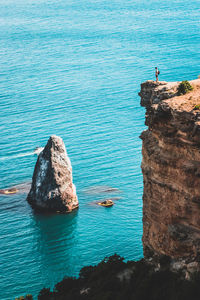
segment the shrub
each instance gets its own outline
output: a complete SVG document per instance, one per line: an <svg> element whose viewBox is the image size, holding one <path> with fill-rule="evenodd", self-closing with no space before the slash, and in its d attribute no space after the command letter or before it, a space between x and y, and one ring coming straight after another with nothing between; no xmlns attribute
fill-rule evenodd
<svg viewBox="0 0 200 300"><path fill-rule="evenodd" d="M184 81L183 81L179 84L178 89L178 95L183 95L187 93L188 93L188 92L193 90L193 88L190 83L186 80Z"/></svg>
<svg viewBox="0 0 200 300"><path fill-rule="evenodd" d="M80 270L79 277L81 279L88 280L93 273L94 273L95 267L91 266L88 266L84 267Z"/></svg>
<svg viewBox="0 0 200 300"><path fill-rule="evenodd" d="M60 282L55 285L53 292L52 293L48 287L41 290L38 296L38 300L121 300L182 300L200 300L200 273L194 274L190 281L183 280L180 274L171 272L167 267L170 259L166 256L160 257L161 269L155 273L154 265L149 264L143 259L137 262L123 262L123 258L115 254L111 257L107 257L97 265L93 267L91 266L83 268L80 273L80 278L75 278L71 277L65 278ZM130 277L126 280L120 280L119 274L130 271ZM27 300L27 295L16 300Z"/></svg>
<svg viewBox="0 0 200 300"><path fill-rule="evenodd" d="M40 292L38 296L38 300L47 300L51 299L51 297L53 294L50 290L49 288L43 288Z"/></svg>
<svg viewBox="0 0 200 300"><path fill-rule="evenodd" d="M200 104L198 104L194 106L194 110L200 110Z"/></svg>

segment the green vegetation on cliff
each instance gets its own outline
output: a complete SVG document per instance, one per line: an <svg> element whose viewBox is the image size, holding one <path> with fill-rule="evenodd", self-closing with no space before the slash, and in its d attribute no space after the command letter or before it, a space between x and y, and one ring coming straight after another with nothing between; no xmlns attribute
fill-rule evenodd
<svg viewBox="0 0 200 300"><path fill-rule="evenodd" d="M183 95L193 90L193 88L190 83L186 80L184 81L183 81L179 84L178 89L178 95Z"/></svg>
<svg viewBox="0 0 200 300"><path fill-rule="evenodd" d="M200 110L200 104L196 104L194 107L194 110Z"/></svg>
<svg viewBox="0 0 200 300"><path fill-rule="evenodd" d="M136 262L130 261L125 263L121 257L117 255L113 255L112 257L106 258L96 266L90 266L82 268L78 278L69 277L56 284L52 292L48 287L41 290L38 296L38 300L105 300L187 300L200 300L200 274L195 274L193 280L190 281L182 280L180 274L170 272L166 266L166 259L164 259L160 262L162 271L155 271L154 268L143 260Z"/></svg>

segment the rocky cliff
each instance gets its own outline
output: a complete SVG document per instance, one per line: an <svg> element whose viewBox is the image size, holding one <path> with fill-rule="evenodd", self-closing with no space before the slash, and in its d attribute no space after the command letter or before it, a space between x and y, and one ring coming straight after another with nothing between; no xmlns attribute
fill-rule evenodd
<svg viewBox="0 0 200 300"><path fill-rule="evenodd" d="M169 256L170 260L171 268L176 270L183 269L187 278L194 271L199 270L200 262L200 110L195 106L200 103L200 79L189 82L195 88L189 93L181 96L177 96L178 82L171 83L147 81L141 85L141 90L139 94L141 98L141 105L146 107L146 119L145 124L149 127L140 135L143 142L142 153L143 157L142 162L142 168L144 184L143 201L143 240L144 254L145 258L157 261L164 255Z"/></svg>
<svg viewBox="0 0 200 300"><path fill-rule="evenodd" d="M78 207L78 201L75 187L72 181L72 170L71 163L67 154L63 140L55 135L50 137L43 151L39 155L35 167L30 191L27 197L28 202L33 206L31 207L41 210L60 212L69 212Z"/></svg>

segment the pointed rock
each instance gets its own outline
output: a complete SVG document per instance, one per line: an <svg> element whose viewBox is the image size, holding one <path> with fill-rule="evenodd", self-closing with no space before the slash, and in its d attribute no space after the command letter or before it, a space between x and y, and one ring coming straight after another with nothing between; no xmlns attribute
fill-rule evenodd
<svg viewBox="0 0 200 300"><path fill-rule="evenodd" d="M72 181L72 169L70 160L67 154L65 146L63 141L60 137L53 135L49 139L43 151L39 155L35 167L30 191L27 197L28 202L30 203L33 208L41 210L60 212L70 212L74 209L78 207L78 201L76 193L76 189Z"/></svg>

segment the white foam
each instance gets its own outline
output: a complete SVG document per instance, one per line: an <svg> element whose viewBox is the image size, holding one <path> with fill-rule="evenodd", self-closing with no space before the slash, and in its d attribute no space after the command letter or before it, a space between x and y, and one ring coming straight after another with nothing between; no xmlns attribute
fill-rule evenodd
<svg viewBox="0 0 200 300"><path fill-rule="evenodd" d="M33 151L29 152L24 152L16 154L13 154L8 156L0 157L0 161L10 160L13 159L24 157L31 156L35 154L39 155L44 148L43 147L39 147L37 148Z"/></svg>
<svg viewBox="0 0 200 300"><path fill-rule="evenodd" d="M30 156L34 154L33 150L32 152L27 152L23 153L15 154L9 156L5 156L0 158L0 161L8 160L22 157Z"/></svg>

